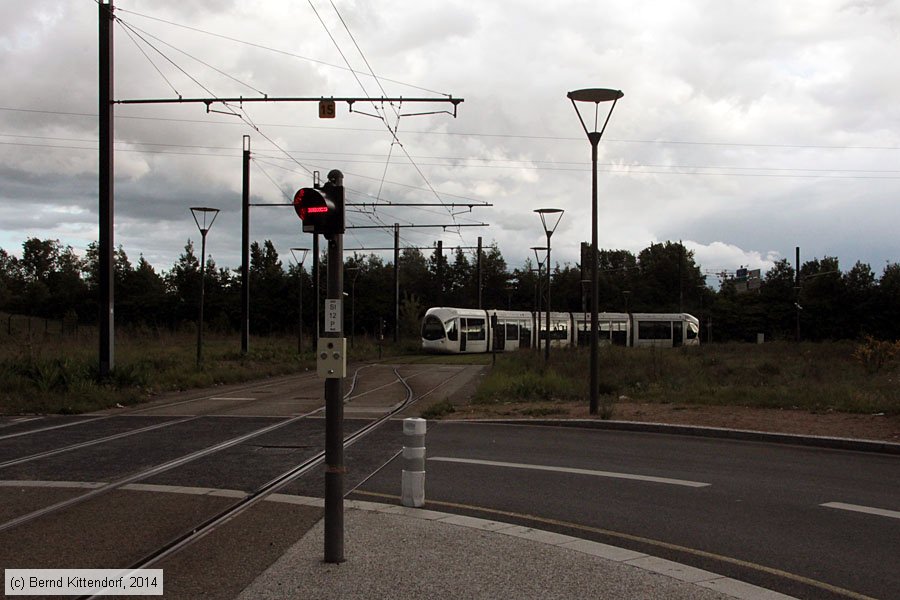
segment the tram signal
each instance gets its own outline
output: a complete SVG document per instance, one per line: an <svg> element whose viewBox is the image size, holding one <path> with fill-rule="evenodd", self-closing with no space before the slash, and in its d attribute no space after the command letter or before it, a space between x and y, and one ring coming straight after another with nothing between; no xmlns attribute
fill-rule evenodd
<svg viewBox="0 0 900 600"><path fill-rule="evenodd" d="M321 189L311 188L302 188L296 192L293 201L294 209L303 222L303 232L325 235L329 239L334 235L344 233L344 208L343 187L328 182Z"/></svg>

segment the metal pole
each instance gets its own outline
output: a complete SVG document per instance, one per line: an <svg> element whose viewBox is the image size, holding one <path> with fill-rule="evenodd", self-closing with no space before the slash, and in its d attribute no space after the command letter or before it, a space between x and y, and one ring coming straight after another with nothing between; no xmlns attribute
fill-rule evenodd
<svg viewBox="0 0 900 600"><path fill-rule="evenodd" d="M315 352L317 347L319 335L319 325L321 308L320 305L320 287L319 283L320 279L319 241L319 234L313 234L313 288L315 299L315 326L313 329L312 351Z"/></svg>
<svg viewBox="0 0 900 600"><path fill-rule="evenodd" d="M201 257L200 261L201 271L200 306L199 311L197 347L197 368L202 367L203 357L202 359L203 336L204 310L205 292L205 270L206 262L205 258L206 254L205 250L206 246L206 236L207 230L201 230Z"/></svg>
<svg viewBox="0 0 900 600"><path fill-rule="evenodd" d="M250 209L249 178L250 156L250 137L246 134L243 138L242 176L242 241L241 294L241 354L247 354L249 350L250 322L249 314L250 306Z"/></svg>
<svg viewBox="0 0 900 600"><path fill-rule="evenodd" d="M439 298L438 305L443 305L444 301L444 297L443 290L444 292L443 269L443 262L442 241L437 241L437 257L436 270L438 282L437 282L439 293Z"/></svg>
<svg viewBox="0 0 900 600"><path fill-rule="evenodd" d="M354 345L355 335L355 283L359 272L357 266L357 270L353 277L351 289L351 349Z"/></svg>
<svg viewBox="0 0 900 600"><path fill-rule="evenodd" d="M482 310L482 239L479 235L477 245L477 256L476 267L477 275L476 279L477 289L477 308Z"/></svg>
<svg viewBox="0 0 900 600"><path fill-rule="evenodd" d="M325 520L324 558L327 563L338 563L344 561L343 536L344 528L343 505L344 461L343 450L343 378L326 378L325 385L326 419ZM343 234L335 234L328 242L328 266L327 299L343 302ZM343 319L339 319L339 332L325 332L325 336L339 339L343 337ZM329 177L337 186L342 186L342 175L336 170L329 173Z"/></svg>
<svg viewBox="0 0 900 600"><path fill-rule="evenodd" d="M597 132L592 132L588 135L592 148L592 209L591 274L591 338L590 361L590 390L589 413L593 415L598 414L598 388L599 384L598 377L599 340L598 305L599 288L598 267L598 214L597 183L598 145L602 135Z"/></svg>
<svg viewBox="0 0 900 600"><path fill-rule="evenodd" d="M550 243L552 232L547 231L547 256L546 260L547 264L547 276L546 319L547 337L545 345L545 351L544 356L546 365L549 360L551 333L550 319L551 299L551 252Z"/></svg>
<svg viewBox="0 0 900 600"><path fill-rule="evenodd" d="M111 0L107 3L99 3L99 202L99 311L99 378L106 379L114 368L114 176L114 156L113 152L114 124L113 98L114 92L114 6Z"/></svg>
<svg viewBox="0 0 900 600"><path fill-rule="evenodd" d="M795 262L796 266L795 279L796 298L795 299L796 325L796 341L798 344L801 340L800 311L801 311L800 303L801 282L800 269L801 268L800 261L800 248L799 246L795 248L795 253L796 257Z"/></svg>
<svg viewBox="0 0 900 600"><path fill-rule="evenodd" d="M303 268L302 263L299 266L299 289L298 328L298 354L302 354L303 340L302 329L303 331L303 287L302 282Z"/></svg>
<svg viewBox="0 0 900 600"><path fill-rule="evenodd" d="M399 311L400 297L399 274L399 224L395 223L394 226L394 277L395 299L394 337L394 344L399 343Z"/></svg>

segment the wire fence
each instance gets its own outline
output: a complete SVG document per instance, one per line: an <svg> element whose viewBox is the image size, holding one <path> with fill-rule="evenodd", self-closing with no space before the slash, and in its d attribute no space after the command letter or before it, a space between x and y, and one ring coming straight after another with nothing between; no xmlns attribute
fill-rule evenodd
<svg viewBox="0 0 900 600"><path fill-rule="evenodd" d="M92 331L96 330L95 326L80 324L76 318L70 318L54 319L34 316L5 313L0 312L0 336L16 339L30 337L38 335L50 338L63 338L77 340L81 337L92 335Z"/></svg>

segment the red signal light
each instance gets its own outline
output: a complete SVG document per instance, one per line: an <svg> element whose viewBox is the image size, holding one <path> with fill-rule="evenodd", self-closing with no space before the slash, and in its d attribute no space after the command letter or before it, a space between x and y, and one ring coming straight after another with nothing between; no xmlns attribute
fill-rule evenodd
<svg viewBox="0 0 900 600"><path fill-rule="evenodd" d="M301 188L295 193L293 204L295 211L303 222L303 232L331 235L339 229L343 231L343 220L337 217L341 216L333 199L328 196L327 191L314 188Z"/></svg>

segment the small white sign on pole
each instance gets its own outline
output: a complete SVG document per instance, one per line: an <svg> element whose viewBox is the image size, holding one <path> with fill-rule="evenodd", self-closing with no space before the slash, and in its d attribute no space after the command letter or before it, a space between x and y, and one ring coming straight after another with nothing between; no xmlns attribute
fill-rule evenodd
<svg viewBox="0 0 900 600"><path fill-rule="evenodd" d="M338 299L326 299L325 310L325 324L324 331L327 333L340 333L342 330L343 319L342 308L342 300Z"/></svg>

